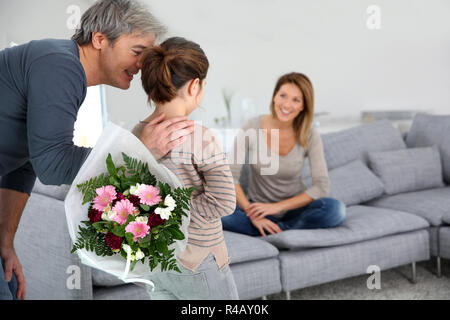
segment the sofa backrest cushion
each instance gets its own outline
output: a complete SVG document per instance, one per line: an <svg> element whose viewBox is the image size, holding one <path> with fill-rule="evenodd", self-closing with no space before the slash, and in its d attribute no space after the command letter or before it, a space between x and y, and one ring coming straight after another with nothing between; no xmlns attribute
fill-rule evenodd
<svg viewBox="0 0 450 320"><path fill-rule="evenodd" d="M339 168L336 168L329 171L330 187L330 197L340 200L348 206L362 203L376 198L380 196L384 193L384 189L383 184L379 178L373 173L369 169L361 160L355 160Z"/></svg>
<svg viewBox="0 0 450 320"><path fill-rule="evenodd" d="M369 153L370 168L382 180L386 194L391 195L404 192L410 192L433 188L443 187L442 167L438 147L434 147L418 148L411 148L409 149Z"/></svg>
<svg viewBox="0 0 450 320"><path fill-rule="evenodd" d="M340 167L354 160L360 159L363 163L368 164L368 154L369 152L405 149L406 145L400 132L392 126L388 120L381 120L340 131L338 132L323 134L322 137L324 149L328 170Z"/></svg>
<svg viewBox="0 0 450 320"><path fill-rule="evenodd" d="M444 181L448 184L450 184L450 116L445 115L432 115L421 113L415 115L410 131L407 136L406 143L409 148L426 147L436 145L439 149L443 169Z"/></svg>

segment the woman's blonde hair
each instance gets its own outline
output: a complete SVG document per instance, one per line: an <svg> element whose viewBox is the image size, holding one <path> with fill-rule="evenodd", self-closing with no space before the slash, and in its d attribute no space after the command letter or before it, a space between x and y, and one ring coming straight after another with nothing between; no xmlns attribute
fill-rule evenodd
<svg viewBox="0 0 450 320"><path fill-rule="evenodd" d="M274 98L283 84L290 83L298 87L302 91L304 108L294 120L293 126L296 134L298 143L304 148L307 147L309 131L311 130L314 114L314 92L312 84L308 77L306 75L299 73L294 72L283 75L279 78L275 87L272 98L270 108L272 116L276 119L277 118L274 104Z"/></svg>

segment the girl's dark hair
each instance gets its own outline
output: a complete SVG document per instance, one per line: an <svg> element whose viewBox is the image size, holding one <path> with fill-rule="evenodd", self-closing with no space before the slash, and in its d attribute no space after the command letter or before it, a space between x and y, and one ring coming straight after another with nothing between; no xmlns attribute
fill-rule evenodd
<svg viewBox="0 0 450 320"><path fill-rule="evenodd" d="M148 96L148 99L158 103L162 103L169 102L176 97L178 90L189 81L193 79L199 78L201 84L206 77L209 66L208 60L204 52L198 44L180 37L173 37L166 40L158 46L153 47L145 52L142 63L141 78L143 87Z"/></svg>

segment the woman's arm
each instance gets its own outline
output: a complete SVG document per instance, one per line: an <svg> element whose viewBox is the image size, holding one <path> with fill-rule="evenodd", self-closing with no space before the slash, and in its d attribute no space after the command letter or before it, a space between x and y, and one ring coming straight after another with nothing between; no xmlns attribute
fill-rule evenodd
<svg viewBox="0 0 450 320"><path fill-rule="evenodd" d="M305 191L313 200L324 197L328 196L330 189L330 183L328 174L328 170L324 153L322 140L319 133L316 128L311 128L306 151L306 155L308 156L310 165L312 182L312 186Z"/></svg>
<svg viewBox="0 0 450 320"><path fill-rule="evenodd" d="M305 206L309 204L315 200L311 197L305 192L304 192L299 195L283 200L275 204L280 208L280 211L286 211L294 209Z"/></svg>
<svg viewBox="0 0 450 320"><path fill-rule="evenodd" d="M240 208L245 212L246 212L250 205L250 203L245 194L242 188L239 184L235 184L236 197L236 201Z"/></svg>
<svg viewBox="0 0 450 320"><path fill-rule="evenodd" d="M325 197L329 194L329 180L327 167L323 149L322 141L317 129L312 128L310 132L306 153L309 159L311 170L312 186L299 195L274 203L252 203L246 212L249 218L255 219L259 219L269 215L274 215L284 211L299 208L307 205L318 198Z"/></svg>
<svg viewBox="0 0 450 320"><path fill-rule="evenodd" d="M269 215L274 215L282 212L294 209L305 206L314 201L305 191L299 195L283 200L279 202L271 203L264 203L256 202L249 205L247 210L244 210L250 219L260 219L265 217Z"/></svg>

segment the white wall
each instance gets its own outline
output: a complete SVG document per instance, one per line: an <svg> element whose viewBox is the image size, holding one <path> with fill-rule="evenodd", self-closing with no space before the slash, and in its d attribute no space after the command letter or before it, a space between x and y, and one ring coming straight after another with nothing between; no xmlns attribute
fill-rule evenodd
<svg viewBox="0 0 450 320"><path fill-rule="evenodd" d="M244 117L267 112L273 88L278 77L284 73L292 71L304 72L312 79L316 93L316 112L326 111L337 117L358 116L361 110L424 110L450 115L450 0L444 0L278 0L197 0L193 1L171 0L145 0L155 14L169 27L170 35L180 35L197 42L205 49L211 64L203 107L192 114L192 118L213 126L213 117L226 115L221 92L223 88L236 91L232 102L234 124L239 125ZM43 0L39 1L27 0L8 1L0 0L0 21L8 21L6 29L0 28L0 45L3 38L22 43L32 39L48 37L70 37L73 32L66 27L67 7L75 3L84 10L92 3L87 0ZM128 91L107 87L108 119L130 129L139 119L148 115L150 111L138 78ZM381 30L369 30L366 25L369 15L365 12L370 5L378 5L381 10ZM249 110L243 110L244 100Z"/></svg>

